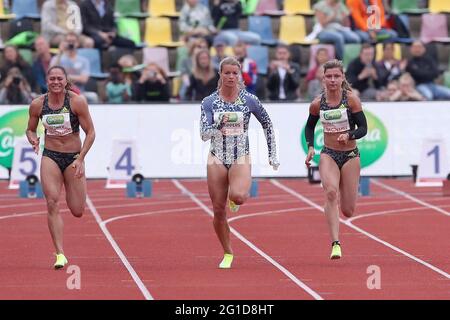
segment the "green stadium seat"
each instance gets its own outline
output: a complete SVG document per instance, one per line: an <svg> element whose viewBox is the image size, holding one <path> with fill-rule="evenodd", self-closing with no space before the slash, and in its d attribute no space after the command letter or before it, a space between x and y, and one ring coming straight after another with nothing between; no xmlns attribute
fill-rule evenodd
<svg viewBox="0 0 450 320"><path fill-rule="evenodd" d="M117 26L118 34L121 36L131 40L135 43L136 47L142 45L140 26L139 21L137 18L125 17L120 17L116 20L117 22Z"/></svg>
<svg viewBox="0 0 450 320"><path fill-rule="evenodd" d="M241 0L243 10L243 14L250 16L254 14L255 11L258 4L259 0Z"/></svg>
<svg viewBox="0 0 450 320"><path fill-rule="evenodd" d="M33 63L33 53L31 49L20 48L22 49L18 49L20 55L28 64L32 65Z"/></svg>
<svg viewBox="0 0 450 320"><path fill-rule="evenodd" d="M144 18L145 18L149 16L149 14L145 12L141 12L141 1L139 0L116 0L115 3L115 13L120 17Z"/></svg>
<svg viewBox="0 0 450 320"><path fill-rule="evenodd" d="M361 49L361 44L355 43L349 43L344 45L344 52L343 61L344 69L348 69L347 68L350 62L359 56Z"/></svg>
<svg viewBox="0 0 450 320"><path fill-rule="evenodd" d="M399 14L403 13L410 14L420 14L427 13L429 9L419 8L418 5L418 0L392 0L392 4L391 6L394 13Z"/></svg>

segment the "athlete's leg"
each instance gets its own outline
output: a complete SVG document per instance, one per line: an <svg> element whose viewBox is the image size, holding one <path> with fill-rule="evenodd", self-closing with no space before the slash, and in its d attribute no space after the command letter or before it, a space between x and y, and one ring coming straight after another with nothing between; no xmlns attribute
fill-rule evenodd
<svg viewBox="0 0 450 320"><path fill-rule="evenodd" d="M251 184L251 163L250 156L244 156L237 160L235 164L233 164L228 173L229 185L229 199L238 205L243 204L247 199L249 195L249 191Z"/></svg>
<svg viewBox="0 0 450 320"><path fill-rule="evenodd" d="M64 182L66 193L66 201L68 206L71 211L72 215L76 217L82 217L85 208L86 198L86 180L85 176L78 178L74 176L76 169L69 165L64 172Z"/></svg>
<svg viewBox="0 0 450 320"><path fill-rule="evenodd" d="M46 199L48 211L48 225L57 254L63 253L63 221L59 211L59 198L63 182L63 176L59 167L53 160L43 155L41 163L41 181L44 195Z"/></svg>
<svg viewBox="0 0 450 320"><path fill-rule="evenodd" d="M331 239L333 241L339 241L339 217L338 198L340 175L340 171L335 161L328 155L324 153L321 153L319 166L319 170L322 184L325 194L325 202L324 211L327 218L328 223L330 231Z"/></svg>
<svg viewBox="0 0 450 320"><path fill-rule="evenodd" d="M351 217L355 211L357 196L358 198L358 191L360 172L360 157L356 157L349 160L345 163L341 169L341 178L339 187L340 193L340 205L342 213L347 217Z"/></svg>
<svg viewBox="0 0 450 320"><path fill-rule="evenodd" d="M208 158L207 175L208 190L212 202L214 215L213 222L214 229L226 254L233 254L230 242L230 230L226 215L226 204L228 192L228 170L216 157L210 154Z"/></svg>

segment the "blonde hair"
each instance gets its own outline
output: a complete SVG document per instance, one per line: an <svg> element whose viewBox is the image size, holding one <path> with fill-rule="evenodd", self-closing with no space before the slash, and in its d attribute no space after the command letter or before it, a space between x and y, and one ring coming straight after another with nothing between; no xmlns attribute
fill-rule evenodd
<svg viewBox="0 0 450 320"><path fill-rule="evenodd" d="M350 91L352 91L352 89L345 77L344 68L342 61L335 59L333 59L328 61L323 65L324 71L324 75L328 69L331 69L338 68L342 73L344 75L342 85L342 89Z"/></svg>
<svg viewBox="0 0 450 320"><path fill-rule="evenodd" d="M240 77L239 82L239 90L241 90L245 88L242 77L242 69L241 65L238 60L234 57L227 57L223 59L222 60L219 65L219 73L220 77L218 81L218 85L217 89L220 89L222 84L222 78L221 74L224 66L227 65L231 65L238 66L239 70Z"/></svg>
<svg viewBox="0 0 450 320"><path fill-rule="evenodd" d="M201 49L203 50L198 51L195 56L192 73L197 79L207 80L208 81L214 77L215 73L211 60L210 52L205 49ZM205 68L200 67L199 62L200 56L205 53L208 57L209 61L209 65ZM206 76L200 71L204 70L207 72Z"/></svg>

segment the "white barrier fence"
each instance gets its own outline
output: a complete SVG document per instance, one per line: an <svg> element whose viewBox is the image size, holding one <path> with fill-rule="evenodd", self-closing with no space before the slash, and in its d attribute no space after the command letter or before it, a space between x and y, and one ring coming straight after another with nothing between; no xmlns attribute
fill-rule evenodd
<svg viewBox="0 0 450 320"><path fill-rule="evenodd" d="M86 159L86 174L88 178L107 178L111 159L113 139L131 139L136 141L139 170L145 177L206 177L206 160L210 144L200 139L199 130L200 108L198 104L167 104L165 105L93 105L90 109L96 130L96 140ZM418 164L421 157L421 147L424 139L443 139L447 150L450 150L450 102L407 102L403 103L367 103L363 105L369 124L369 134L357 144L361 151L362 174L382 176L411 175L410 164ZM271 117L276 132L278 152L281 165L277 171L273 171L268 163L266 142L262 129L255 117L251 119L249 135L253 166L252 172L255 177L267 176L303 177L308 174L304 164L305 154L302 135L308 114L309 105L304 103L272 104L263 104ZM0 106L0 165L4 166L8 156L12 158L14 139L24 136L28 115L28 108L23 106ZM316 144L318 151L323 143L321 128L316 128ZM6 169L0 166L0 178L7 178L8 174Z"/></svg>

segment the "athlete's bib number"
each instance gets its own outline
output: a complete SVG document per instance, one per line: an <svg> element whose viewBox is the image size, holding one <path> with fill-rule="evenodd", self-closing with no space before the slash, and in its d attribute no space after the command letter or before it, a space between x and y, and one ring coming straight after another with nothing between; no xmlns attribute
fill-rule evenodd
<svg viewBox="0 0 450 320"><path fill-rule="evenodd" d="M241 112L216 112L214 115L214 122L217 123L221 122L224 116L228 116L228 121L223 125L222 129L222 133L226 136L233 136L242 135L244 132L244 128L243 113Z"/></svg>
<svg viewBox="0 0 450 320"><path fill-rule="evenodd" d="M338 108L340 109L325 110L327 111L321 110L320 113L320 119L323 126L324 132L329 133L345 132L350 130L349 122L348 118L347 109L345 108Z"/></svg>

